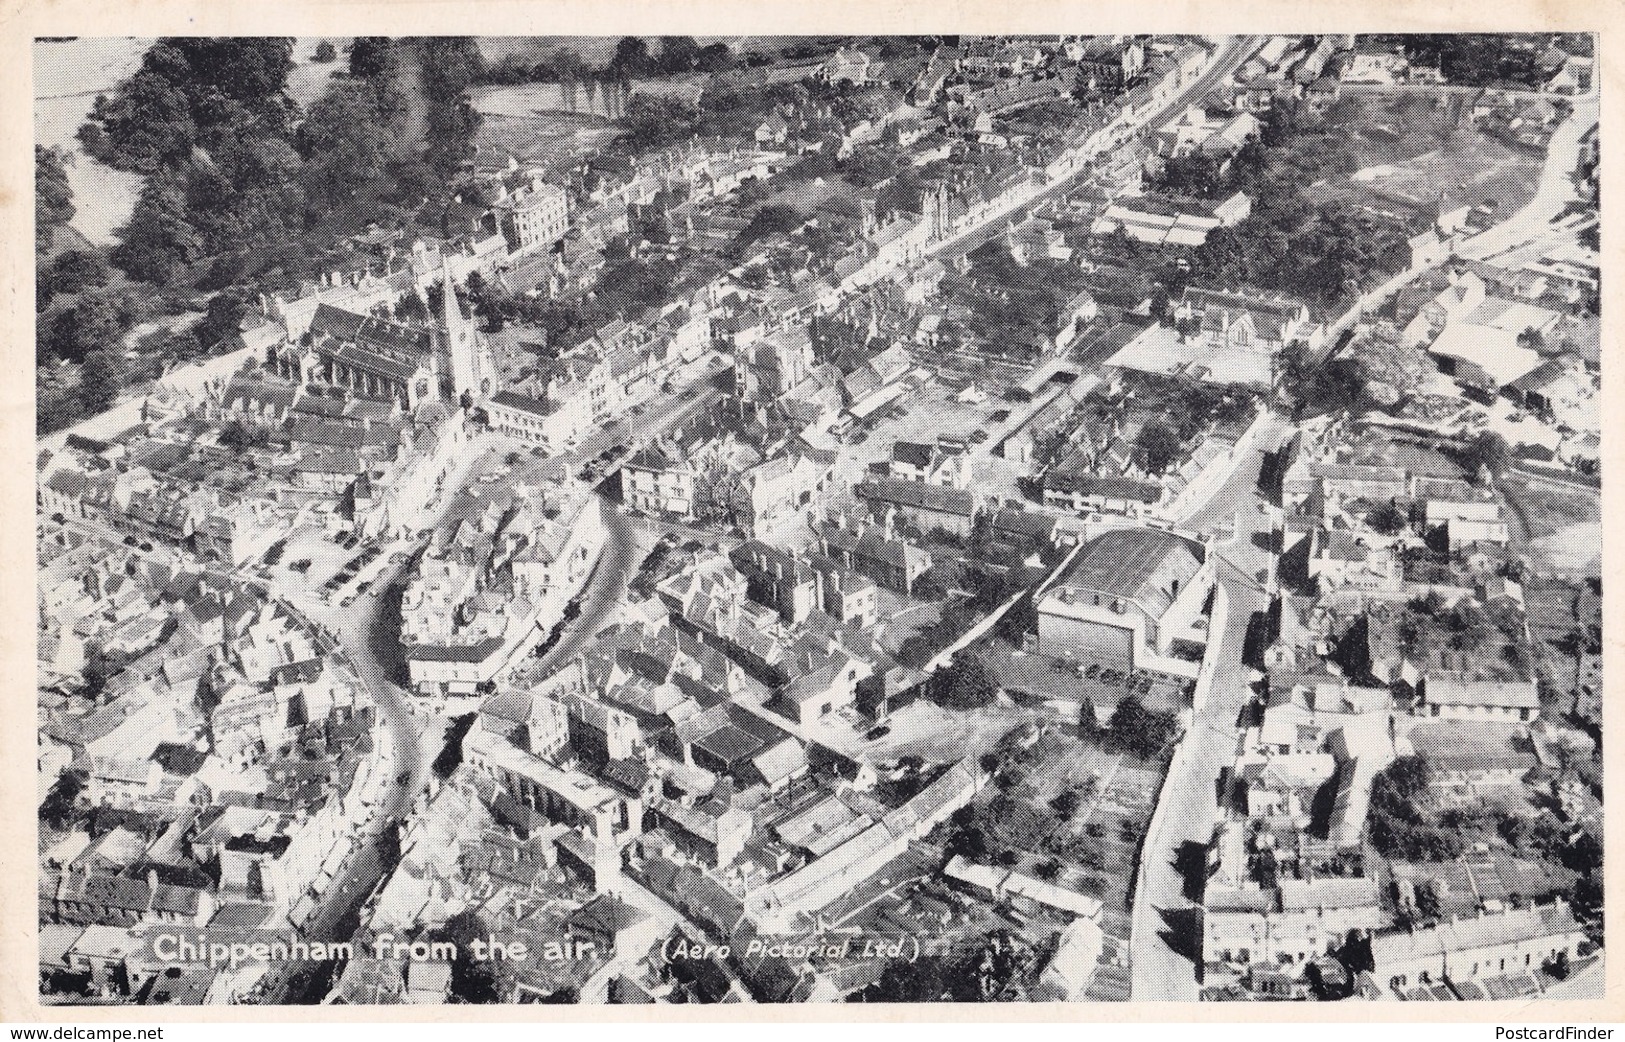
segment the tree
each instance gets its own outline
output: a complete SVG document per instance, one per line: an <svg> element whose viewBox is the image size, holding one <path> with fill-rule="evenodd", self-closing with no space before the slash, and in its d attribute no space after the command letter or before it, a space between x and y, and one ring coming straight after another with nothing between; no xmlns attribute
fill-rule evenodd
<svg viewBox="0 0 1625 1042"><path fill-rule="evenodd" d="M37 810L40 823L48 828L62 830L69 828L74 819L78 798L85 786L84 778L76 772L66 770L60 773Z"/></svg>
<svg viewBox="0 0 1625 1042"><path fill-rule="evenodd" d="M350 74L354 77L364 79L379 78L391 68L393 61L393 39L386 37L358 37L353 42L350 53Z"/></svg>
<svg viewBox="0 0 1625 1042"><path fill-rule="evenodd" d="M680 98L672 96L657 96L640 93L632 97L619 121L627 129L620 140L629 151L642 152L689 138L693 135L699 114L696 108Z"/></svg>
<svg viewBox="0 0 1625 1042"><path fill-rule="evenodd" d="M1136 439L1136 452L1146 470L1154 475L1163 472L1174 460L1178 459L1183 447L1177 431L1162 419L1152 419L1143 426Z"/></svg>
<svg viewBox="0 0 1625 1042"><path fill-rule="evenodd" d="M998 689L995 679L979 657L968 651L962 651L954 656L948 665L938 671L931 684L933 698L946 708L961 710L972 709L987 705L993 700Z"/></svg>
<svg viewBox="0 0 1625 1042"><path fill-rule="evenodd" d="M160 174L147 179L128 223L116 233L122 241L111 253L112 262L132 279L163 285L170 284L184 268L203 254L203 244L199 232L188 220L190 209L182 183L172 175Z"/></svg>
<svg viewBox="0 0 1625 1042"><path fill-rule="evenodd" d="M1485 430L1479 433L1464 447L1461 454L1463 461L1471 472L1476 473L1482 470L1495 477L1504 473L1511 459L1510 449L1505 440L1498 432Z"/></svg>
<svg viewBox="0 0 1625 1042"><path fill-rule="evenodd" d="M448 919L443 926L430 932L427 939L431 942L451 942L455 947L456 955L452 963L451 996L455 1001L472 1004L490 1004L499 1001L494 968L492 961L475 959L472 944L475 940L485 941L489 936L489 929L476 911L462 911Z"/></svg>
<svg viewBox="0 0 1625 1042"><path fill-rule="evenodd" d="M98 350L89 355L82 366L78 395L81 410L84 415L93 415L106 410L115 401L120 385L117 365L111 350Z"/></svg>
<svg viewBox="0 0 1625 1042"><path fill-rule="evenodd" d="M312 56L313 61L324 64L336 62L337 58L337 50L332 42L323 39L316 47Z"/></svg>
<svg viewBox="0 0 1625 1042"><path fill-rule="evenodd" d="M41 252L48 250L53 242L56 229L67 224L76 213L72 190L66 175L63 150L35 145L36 168L35 179L36 203L36 251Z"/></svg>
<svg viewBox="0 0 1625 1042"><path fill-rule="evenodd" d="M854 999L868 1002L909 1003L940 1002L950 998L950 988L938 956L928 955L915 960L889 959L877 982L855 995Z"/></svg>
<svg viewBox="0 0 1625 1042"><path fill-rule="evenodd" d="M221 292L210 299L205 316L193 327L193 333L200 349L207 351L224 341L237 335L248 309L246 303L240 295L230 292Z"/></svg>
<svg viewBox="0 0 1625 1042"><path fill-rule="evenodd" d="M629 76L640 74L650 67L650 58L648 44L643 38L635 36L624 36L618 42L610 67L621 75Z"/></svg>
<svg viewBox="0 0 1625 1042"><path fill-rule="evenodd" d="M397 147L397 129L405 110L401 100L389 87L360 81L335 81L330 88L310 105L294 140L304 164L302 175L307 208L314 216L354 202L362 188L386 180L384 176Z"/></svg>
<svg viewBox="0 0 1625 1042"><path fill-rule="evenodd" d="M113 270L99 251L72 249L59 254L37 277L36 310L44 310L58 294L73 294L105 285Z"/></svg>
<svg viewBox="0 0 1625 1042"><path fill-rule="evenodd" d="M1079 728L1081 737L1094 738L1100 735L1100 725L1095 707L1092 699L1086 696L1080 704L1079 717Z"/></svg>
<svg viewBox="0 0 1625 1042"><path fill-rule="evenodd" d="M1375 508L1368 513L1366 520L1373 530L1385 535L1395 535L1404 530L1409 524L1409 513L1391 501Z"/></svg>
<svg viewBox="0 0 1625 1042"><path fill-rule="evenodd" d="M686 73L694 69L699 59L700 47L692 36L662 36L660 40L661 49L660 58L660 67L663 72L674 74Z"/></svg>
<svg viewBox="0 0 1625 1042"><path fill-rule="evenodd" d="M105 290L100 290L84 295L70 307L58 312L44 329L41 345L49 355L71 362L83 362L96 351L116 351L120 349L123 335L134 323L136 313L130 298Z"/></svg>
<svg viewBox="0 0 1625 1042"><path fill-rule="evenodd" d="M1178 727L1176 715L1169 711L1154 711L1147 708L1136 694L1130 693L1121 700L1114 711L1109 724L1113 743L1143 760L1163 751L1173 740Z"/></svg>

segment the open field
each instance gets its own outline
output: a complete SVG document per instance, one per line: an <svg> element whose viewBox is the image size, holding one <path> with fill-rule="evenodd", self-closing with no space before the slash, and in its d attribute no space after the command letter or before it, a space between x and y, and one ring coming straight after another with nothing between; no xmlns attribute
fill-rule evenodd
<svg viewBox="0 0 1625 1042"><path fill-rule="evenodd" d="M1363 94L1346 96L1328 112L1328 123L1342 128L1358 166L1350 178L1322 182L1315 191L1319 199L1345 199L1403 219L1417 217L1430 220L1439 209L1495 201L1501 213L1513 213L1532 198L1540 174L1541 158L1460 124L1462 99L1448 95L1442 108L1433 97L1413 94L1390 96Z"/></svg>
<svg viewBox="0 0 1625 1042"><path fill-rule="evenodd" d="M1518 474L1509 474L1500 481L1508 505L1515 542L1525 542L1524 551L1538 570L1552 570L1565 573L1594 573L1600 566L1601 506L1598 494L1575 488L1562 488Z"/></svg>

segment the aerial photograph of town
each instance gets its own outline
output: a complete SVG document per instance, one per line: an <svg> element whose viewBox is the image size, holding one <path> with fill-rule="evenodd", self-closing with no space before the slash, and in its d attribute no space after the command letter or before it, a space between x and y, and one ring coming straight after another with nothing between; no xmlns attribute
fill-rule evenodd
<svg viewBox="0 0 1625 1042"><path fill-rule="evenodd" d="M1533 1002L1604 997L1599 99L1592 34L1551 32L1329 35L46 37L34 38L38 997L44 1006L759 1003Z"/></svg>

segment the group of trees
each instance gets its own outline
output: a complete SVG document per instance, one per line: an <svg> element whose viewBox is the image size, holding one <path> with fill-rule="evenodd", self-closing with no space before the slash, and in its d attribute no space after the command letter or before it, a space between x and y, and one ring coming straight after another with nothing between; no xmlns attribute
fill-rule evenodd
<svg viewBox="0 0 1625 1042"><path fill-rule="evenodd" d="M1227 160L1201 153L1169 160L1148 183L1152 189L1213 200L1241 190L1254 200L1251 215L1235 227L1214 229L1188 259L1190 279L1228 285L1248 285L1295 295L1329 307L1351 296L1353 289L1373 273L1400 271L1408 261L1405 227L1346 201L1314 201L1309 187L1317 182L1351 173L1360 165L1342 130L1326 125L1300 102L1282 101L1262 117L1260 135Z"/></svg>
<svg viewBox="0 0 1625 1042"><path fill-rule="evenodd" d="M1114 710L1108 724L1110 731L1107 740L1110 746L1127 752L1141 759L1148 759L1158 755L1171 746L1179 734L1178 714L1170 710L1155 710L1147 707L1137 694L1131 692L1122 698Z"/></svg>
<svg viewBox="0 0 1625 1042"><path fill-rule="evenodd" d="M1359 362L1348 355L1324 359L1301 343L1286 345L1278 359L1277 385L1280 393L1292 410L1295 418L1342 412L1361 413L1372 405Z"/></svg>
<svg viewBox="0 0 1625 1042"><path fill-rule="evenodd" d="M1005 930L1001 929L988 934L967 949L958 949L940 954L925 954L914 960L888 960L884 971L875 983L851 995L851 1002L984 1002L998 1000L1012 983L1019 983L1035 965L1035 953L1023 942Z"/></svg>
<svg viewBox="0 0 1625 1042"><path fill-rule="evenodd" d="M758 84L738 75L713 75L696 102L674 95L638 92L626 99L619 121L625 130L617 145L634 154L696 137L749 137L773 109L781 105L800 110L811 96L807 86L799 83ZM815 119L802 133L815 134L821 129L837 130L833 119L821 123Z"/></svg>
<svg viewBox="0 0 1625 1042"><path fill-rule="evenodd" d="M111 260L131 278L164 286L183 278L199 258L273 247L321 227L344 229L376 214L381 203L416 203L448 186L468 157L480 119L462 95L484 64L470 38L358 39L352 47L348 76L335 77L326 92L301 113L287 91L294 44L290 38L164 39L149 48L138 71L98 101L78 135L87 152L114 168L149 175ZM317 250L328 244L320 235L307 246Z"/></svg>
<svg viewBox="0 0 1625 1042"><path fill-rule="evenodd" d="M1459 856L1465 847L1465 841L1459 830L1442 825L1425 800L1432 771L1426 760L1418 756L1402 756L1373 777L1367 825L1369 839L1378 853L1387 858L1424 861L1448 860Z"/></svg>
<svg viewBox="0 0 1625 1042"><path fill-rule="evenodd" d="M1378 38L1400 45L1412 63L1438 67L1449 84L1465 86L1503 86L1525 89L1542 87L1549 76L1538 68L1537 59L1552 38L1548 35L1492 33L1417 33ZM1589 41L1582 39L1565 40L1565 47L1575 54L1575 47L1589 53Z"/></svg>
<svg viewBox="0 0 1625 1042"><path fill-rule="evenodd" d="M516 51L481 69L481 83L511 85L536 82L577 83L589 81L622 82L629 78L721 72L733 67L737 61L727 43L718 42L702 46L691 36L663 36L658 38L658 50L652 50L643 37L627 36L618 41L613 57L601 66L592 66L577 52L568 48L559 48L542 55L527 55Z"/></svg>
<svg viewBox="0 0 1625 1042"><path fill-rule="evenodd" d="M107 407L122 383L150 366L124 362L124 340L132 327L160 308L178 312L194 306L190 288L228 291L211 302L205 319L190 331L163 330L149 343L167 358L189 357L212 348L234 334L244 312L242 284L271 289L311 274L337 237L436 197L449 198L472 149L479 118L462 97L483 64L471 38L386 39L367 36L351 47L348 75L334 76L327 90L302 113L287 91L294 53L290 38L163 38L150 46L136 72L96 102L78 137L88 154L116 169L147 175L134 207L110 252L83 248L47 253L75 210L60 151L36 149L36 205L42 261L38 276L40 416L54 427ZM161 289L132 293L113 271ZM329 42L315 60L338 60Z"/></svg>

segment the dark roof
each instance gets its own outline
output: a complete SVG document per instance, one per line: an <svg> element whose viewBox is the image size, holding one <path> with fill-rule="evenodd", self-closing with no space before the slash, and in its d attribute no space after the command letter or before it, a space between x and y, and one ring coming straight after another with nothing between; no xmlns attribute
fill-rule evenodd
<svg viewBox="0 0 1625 1042"><path fill-rule="evenodd" d="M406 326L375 317L351 313L324 303L318 305L310 326L312 334L327 334L341 340L350 341L392 356L418 358L433 352L433 334L428 330Z"/></svg>
<svg viewBox="0 0 1625 1042"><path fill-rule="evenodd" d="M969 517L975 514L976 496L971 490L930 485L901 479L885 478L859 484L855 490L859 497L903 507L920 509Z"/></svg>
<svg viewBox="0 0 1625 1042"><path fill-rule="evenodd" d="M557 411L555 406L543 399L535 398L508 390L503 390L492 396L489 403L499 406L511 408L539 416L547 416Z"/></svg>
<svg viewBox="0 0 1625 1042"><path fill-rule="evenodd" d="M904 463L923 469L930 466L935 452L935 446L916 442L899 441L893 444L891 459L895 462Z"/></svg>
<svg viewBox="0 0 1625 1042"><path fill-rule="evenodd" d="M420 661L465 662L481 662L501 646L503 642L498 636L474 644L457 646L435 645L418 645L409 650L407 658Z"/></svg>
<svg viewBox="0 0 1625 1042"><path fill-rule="evenodd" d="M1044 482L1046 490L1081 493L1087 495L1098 495L1109 499L1136 500L1148 503L1158 502L1164 493L1163 487L1158 484L1120 477L1104 477L1087 472L1063 470L1053 470L1045 475Z"/></svg>
<svg viewBox="0 0 1625 1042"><path fill-rule="evenodd" d="M1066 573L1064 584L1130 600L1159 615L1172 603L1174 597L1173 580L1184 586L1197 573L1206 557L1206 549L1194 539L1157 529L1131 529L1109 531L1093 539Z"/></svg>
<svg viewBox="0 0 1625 1042"><path fill-rule="evenodd" d="M693 743L730 767L759 752L766 745L762 740L732 723L728 723Z"/></svg>

